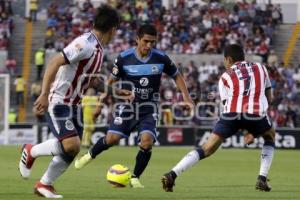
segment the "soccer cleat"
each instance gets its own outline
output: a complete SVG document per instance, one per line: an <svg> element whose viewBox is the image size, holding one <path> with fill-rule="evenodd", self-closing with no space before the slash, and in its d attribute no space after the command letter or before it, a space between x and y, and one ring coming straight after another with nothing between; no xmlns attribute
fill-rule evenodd
<svg viewBox="0 0 300 200"><path fill-rule="evenodd" d="M162 184L163 188L166 192L173 192L173 188L175 185L175 180L170 173L167 173L163 175L161 179Z"/></svg>
<svg viewBox="0 0 300 200"><path fill-rule="evenodd" d="M28 178L30 175L32 166L35 160L36 159L32 157L30 153L31 149L32 149L33 145L29 144L25 144L22 148L21 156L19 164L19 170L23 178Z"/></svg>
<svg viewBox="0 0 300 200"><path fill-rule="evenodd" d="M87 152L87 153L83 155L83 156L78 159L75 160L75 168L79 170L80 169L87 165L92 159L92 158L89 152Z"/></svg>
<svg viewBox="0 0 300 200"><path fill-rule="evenodd" d="M271 186L269 185L268 185L267 181L270 181L267 179L268 180L263 180L260 178L258 178L255 188L258 190L268 192L272 191L271 190Z"/></svg>
<svg viewBox="0 0 300 200"><path fill-rule="evenodd" d="M43 184L39 181L38 181L35 186L34 191L35 194L42 197L49 198L63 198L63 196L62 195L58 195L55 190L53 186L51 185L45 185Z"/></svg>
<svg viewBox="0 0 300 200"><path fill-rule="evenodd" d="M139 179L137 178L131 178L130 181L130 186L133 188L143 188L145 187L141 184Z"/></svg>

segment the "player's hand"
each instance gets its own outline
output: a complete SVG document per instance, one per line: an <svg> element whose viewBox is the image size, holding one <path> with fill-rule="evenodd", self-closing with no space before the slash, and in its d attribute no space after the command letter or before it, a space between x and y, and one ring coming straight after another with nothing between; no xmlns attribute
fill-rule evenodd
<svg viewBox="0 0 300 200"><path fill-rule="evenodd" d="M46 110L48 106L48 94L41 94L37 99L34 104L34 108L36 112L35 114L40 115L42 115Z"/></svg>
<svg viewBox="0 0 300 200"><path fill-rule="evenodd" d="M115 89L116 98L115 96L115 98L126 100L130 101L134 100L135 97L134 92L130 91L131 90L121 89Z"/></svg>
<svg viewBox="0 0 300 200"><path fill-rule="evenodd" d="M190 97L188 98L184 98L184 102L185 104L184 108L188 110L191 116L192 115L194 114L195 105L192 99Z"/></svg>
<svg viewBox="0 0 300 200"><path fill-rule="evenodd" d="M244 136L244 141L246 145L250 145L250 144L254 143L254 136L250 133L246 133Z"/></svg>

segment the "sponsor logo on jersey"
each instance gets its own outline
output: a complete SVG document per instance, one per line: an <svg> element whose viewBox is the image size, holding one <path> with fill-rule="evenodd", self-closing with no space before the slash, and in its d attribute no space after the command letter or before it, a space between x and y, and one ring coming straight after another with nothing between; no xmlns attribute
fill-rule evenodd
<svg viewBox="0 0 300 200"><path fill-rule="evenodd" d="M74 130L74 125L72 121L70 120L66 120L65 125L66 129L72 131L70 130Z"/></svg>
<svg viewBox="0 0 300 200"><path fill-rule="evenodd" d="M146 86L150 83L149 82L148 78L144 77L140 79L140 85L142 86Z"/></svg>

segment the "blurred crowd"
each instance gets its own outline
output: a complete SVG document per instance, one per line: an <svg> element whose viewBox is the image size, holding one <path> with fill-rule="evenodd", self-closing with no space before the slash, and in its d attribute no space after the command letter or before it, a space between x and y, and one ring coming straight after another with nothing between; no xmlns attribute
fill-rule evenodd
<svg viewBox="0 0 300 200"><path fill-rule="evenodd" d="M14 28L13 17L12 19L13 14L10 1L0 0L0 51L6 52L8 51L9 43ZM0 66L0 73L3 73L8 72L13 75L15 74L16 70L16 63L15 59L8 58L6 61L5 66Z"/></svg>
<svg viewBox="0 0 300 200"><path fill-rule="evenodd" d="M124 1L108 0L111 5L117 8L121 14L122 20L121 24L114 39L107 48L108 53L118 53L135 45L135 31L140 24L147 22L153 23L158 30L159 36L157 48L174 54L198 54L202 53L213 54L221 54L225 45L238 43L244 46L246 54L261 56L263 61L269 68L276 98L270 109L270 115L275 125L280 127L284 126L293 127L298 125L297 117L300 113L296 103L299 95L300 81L295 74L299 74L297 68L283 68L275 52L270 48L277 25L282 22L282 15L280 5L258 5L255 0L250 3L243 0L226 6L216 1L205 2L192 0L188 1L179 0L177 5L168 9L162 6L161 0L149 0L145 1L137 0ZM215 121L218 111L219 102L217 81L224 68L221 63L195 63L191 60L187 66L177 63L187 83L188 87L197 105L201 102L197 108L196 115L192 120L186 118L189 114L181 105L170 111L171 105L181 100L180 95L176 95L177 92L172 81L166 77L163 77L161 90L162 116L161 124L189 124L212 125ZM49 4L45 47L47 52L54 52L62 50L75 37L91 29L93 16L96 10L90 0L86 0L82 3L71 3L66 6L53 2ZM109 96L106 100L107 107L103 109L100 122L106 124L112 117L111 112L114 100ZM108 74L109 70L103 72Z"/></svg>
<svg viewBox="0 0 300 200"><path fill-rule="evenodd" d="M126 49L135 44L135 31L139 25L146 22L150 22L154 24L158 30L159 34L159 38L157 48L172 53L197 54L202 53L221 53L226 44L231 44L238 43L243 45L247 54L253 54L262 56L265 62L272 42L272 37L278 24L282 21L282 15L280 5L258 5L255 0L248 4L245 0L231 4L230 9L217 1L212 1L208 4L201 1L189 1L179 0L176 6L167 9L163 7L160 0L152 0L142 1L138 0L122 1L110 0L109 3L118 9L121 14L122 21L114 41L108 47L108 51L111 53L119 52ZM48 10L48 16L46 36L46 47L60 50L75 37L91 29L93 15L95 11L93 4L88 0L86 0L81 6L77 3L72 3L67 6L58 4L54 2L50 3Z"/></svg>
<svg viewBox="0 0 300 200"><path fill-rule="evenodd" d="M269 70L275 98L274 102L270 105L269 114L275 126L280 127L300 127L300 112L299 108L300 96L300 66L290 66L284 69L283 64L272 47L273 37L277 27L282 21L282 15L280 5L258 5L255 0L249 3L243 0L226 5L213 0L208 3L202 1L192 0L187 1L179 0L177 5L168 9L163 6L161 0L131 0L127 1L107 0L109 4L118 9L123 19L114 39L107 48L108 53L118 53L135 45L135 31L141 23L152 22L158 30L159 36L157 48L173 54L221 54L225 45L238 43L244 46L246 54L261 56L263 62ZM196 124L205 126L214 124L219 111L218 78L225 70L223 64L214 61L197 63L190 59L187 65L181 63L177 64L187 83L188 88L196 104L196 117L188 118L189 114L188 110L181 106L171 107L183 98L178 94L173 81L165 76L162 77L162 85L160 93L162 109L161 124L189 125ZM96 9L90 0L84 0L65 4L61 4L56 1L50 1L47 10L47 29L45 33L45 50L39 49L35 54L35 64L38 68L35 82L30 86L30 93L32 101L37 98L41 90L41 76L47 56L60 51L77 36L90 30L92 26L92 20ZM6 1L0 0L1 18L0 26L4 31L0 31L0 45L3 38L9 38L13 27L10 5ZM111 119L114 100L109 96L105 100L106 106L103 110L98 122L106 125ZM107 75L110 73L111 60L106 59L103 73ZM15 66L14 61L9 61L7 66ZM25 85L20 81L16 81L16 85Z"/></svg>

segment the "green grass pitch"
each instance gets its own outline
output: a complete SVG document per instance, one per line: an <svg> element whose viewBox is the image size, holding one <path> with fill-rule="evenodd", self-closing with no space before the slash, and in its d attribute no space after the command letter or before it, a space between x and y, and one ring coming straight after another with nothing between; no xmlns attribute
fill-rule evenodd
<svg viewBox="0 0 300 200"><path fill-rule="evenodd" d="M277 150L274 157L273 164L270 174L271 184L273 188L269 193L257 191L254 188L259 167L259 162L260 150L230 149L220 149L216 154L209 158L202 161L179 177L176 181L175 191L172 193L166 193L161 188L160 177L179 161L193 147L155 147L153 150L152 159L148 167L141 178L141 182L145 185L145 189L120 188L112 188L106 181L106 171L111 165L120 163L127 166L132 170L134 166L136 153L139 147L115 147L105 152L85 168L79 171L74 170L73 163L64 175L56 181L55 187L59 194L64 195L64 199L77 200L85 199L90 200L102 199L109 200L143 200L148 199L155 200L172 199L185 200L192 199L215 200L283 200L300 200L300 150ZM28 180L24 180L19 176L18 165L20 153L20 147L14 146L0 146L0 199L7 200L22 200L41 199L33 194L33 187L36 181L40 178L47 167L50 159L49 157L39 158L33 167L32 175ZM83 148L82 153L86 151Z"/></svg>

